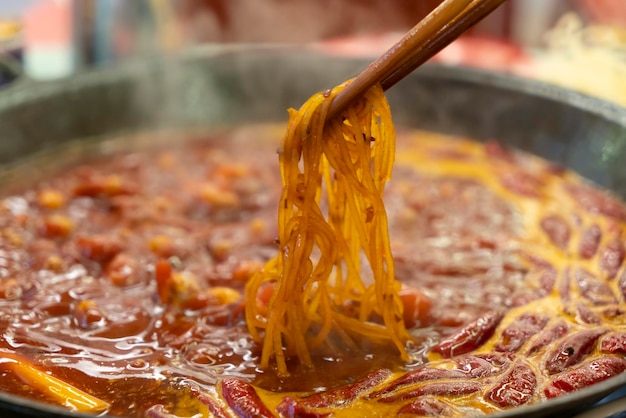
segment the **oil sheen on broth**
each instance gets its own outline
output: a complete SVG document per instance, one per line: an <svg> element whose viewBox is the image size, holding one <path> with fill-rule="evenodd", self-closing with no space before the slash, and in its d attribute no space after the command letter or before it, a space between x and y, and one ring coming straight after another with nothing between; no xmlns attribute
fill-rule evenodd
<svg viewBox="0 0 626 418"><path fill-rule="evenodd" d="M507 149L496 142L481 143L423 132L399 131L396 165L385 195L396 278L403 283L404 322L413 340L407 347L412 362L402 362L393 346L361 340L358 347L340 349L332 355L313 356L314 370L289 360L290 378L259 368L260 347L250 338L244 319L244 285L276 252L276 209L281 183L274 152L283 127L255 126L217 134L189 134L190 140L175 148L138 149L74 164L2 199L0 209L0 390L50 403L62 404L56 395L32 383L40 370L57 379L56 383L85 392L92 411L127 416L178 416L254 410L256 416L287 415L306 412L319 417L332 410L336 416L381 416L432 411L453 416L496 411L540 402L595 383L626 370L625 276L623 271L625 210L623 204L571 172L534 157ZM258 304L267 303L268 294L259 293ZM70 409L91 410L83 405L67 404Z"/></svg>

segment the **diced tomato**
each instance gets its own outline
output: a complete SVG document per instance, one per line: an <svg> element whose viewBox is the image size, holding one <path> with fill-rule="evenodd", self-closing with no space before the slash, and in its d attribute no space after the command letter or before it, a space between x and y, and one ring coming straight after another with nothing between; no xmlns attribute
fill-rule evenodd
<svg viewBox="0 0 626 418"><path fill-rule="evenodd" d="M399 295L402 301L404 308L403 316L406 327L411 328L417 325L424 325L428 319L432 305L432 301L425 295L417 289L408 287L404 287L400 292Z"/></svg>
<svg viewBox="0 0 626 418"><path fill-rule="evenodd" d="M271 283L265 283L260 286L257 295L257 309L260 314L264 316L267 312L268 308L274 289L275 289L275 285Z"/></svg>
<svg viewBox="0 0 626 418"><path fill-rule="evenodd" d="M158 294L160 299L162 303L167 303L169 299L172 290L173 278L173 271L171 266L169 262L165 259L161 259L156 262L155 267L155 277L157 285Z"/></svg>
<svg viewBox="0 0 626 418"><path fill-rule="evenodd" d="M121 238L115 235L96 234L98 235L80 236L76 239L76 245L81 255L86 258L98 262L108 262L125 248L125 246Z"/></svg>
<svg viewBox="0 0 626 418"><path fill-rule="evenodd" d="M54 214L49 216L48 216L43 220L42 224L39 229L40 235L47 238L64 238L68 236L73 230L75 226L72 220L68 217L64 215L58 214Z"/></svg>

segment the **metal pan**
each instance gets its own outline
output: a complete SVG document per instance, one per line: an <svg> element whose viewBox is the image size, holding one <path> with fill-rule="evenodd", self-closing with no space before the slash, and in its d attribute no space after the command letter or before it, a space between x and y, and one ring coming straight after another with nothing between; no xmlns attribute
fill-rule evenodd
<svg viewBox="0 0 626 418"><path fill-rule="evenodd" d="M65 144L94 142L84 139L114 136L124 132L163 128L217 127L249 122L285 121L287 107L297 107L314 92L330 87L354 75L367 64L365 60L330 57L307 51L272 47L262 48L231 47L227 50L219 48L192 51L177 59L145 61L79 75L67 80L42 84L21 81L0 93L0 190L5 191L26 172L33 176L45 168L40 157ZM417 71L388 93L396 124L475 138L480 140L495 139L564 165L624 198L626 191L626 110L573 92L546 85L502 75L464 69L427 66ZM573 394L540 404L508 411L498 415L504 417L563 415L589 405L626 385L626 373ZM0 392L0 416L24 417L45 416L84 416Z"/></svg>

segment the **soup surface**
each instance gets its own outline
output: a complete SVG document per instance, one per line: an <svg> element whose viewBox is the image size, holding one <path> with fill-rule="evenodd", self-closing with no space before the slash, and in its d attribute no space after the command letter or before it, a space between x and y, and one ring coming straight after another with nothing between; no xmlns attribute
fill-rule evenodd
<svg viewBox="0 0 626 418"><path fill-rule="evenodd" d="M0 200L0 390L77 410L128 416L321 416L460 415L489 413L544 401L598 382L626 371L626 272L623 268L626 209L620 202L567 170L492 142L483 144L421 132L399 132L396 168L385 195L397 279L403 283L404 319L413 339L407 348L413 360L405 364L392 347L361 340L359 346L317 356L312 370L291 361L289 378L258 368L259 346L249 337L243 315L245 282L276 253L276 210L281 184L275 151L282 128L257 126L180 142L174 147L158 146L117 153L71 165ZM256 302L267 303L271 289Z"/></svg>

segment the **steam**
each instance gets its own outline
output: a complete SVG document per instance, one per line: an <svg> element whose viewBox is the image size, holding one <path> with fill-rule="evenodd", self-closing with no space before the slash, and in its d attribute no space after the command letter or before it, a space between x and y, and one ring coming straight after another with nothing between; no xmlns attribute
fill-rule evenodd
<svg viewBox="0 0 626 418"><path fill-rule="evenodd" d="M133 105L155 121L150 127L169 126L171 122L190 121L198 127L203 120L210 127L230 110L242 114L267 115L280 114L286 120L286 109L291 106L297 107L307 98L298 92L312 94L319 89L329 88L355 75L361 67L333 69L336 74L316 76L320 81L314 81L304 75L298 76L307 64L305 60L290 60L293 54L264 64L261 72L246 69L255 63L254 59L226 57L228 62L232 61L232 76L224 76L224 69L214 69L215 63L204 59L182 62L177 58L190 47L199 46L202 51L212 48L219 50L226 43L271 43L308 44L319 40L348 35L372 34L393 29L400 32L410 27L422 16L428 13L437 0L426 0L396 7L378 2L355 0L318 0L314 1L282 0L234 0L217 2L203 1L174 3L160 0L151 0L151 17L135 28L139 33L134 47L135 58L148 59L150 76L143 77L133 93ZM267 110L257 108L261 106L257 97L262 99ZM236 100L241 100L239 109L232 109ZM236 90L237 96L227 93L230 88ZM131 4L126 11L137 12ZM225 84L235 80L238 85L232 86ZM185 5L196 4L186 9Z"/></svg>

